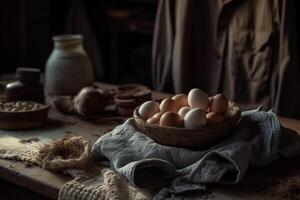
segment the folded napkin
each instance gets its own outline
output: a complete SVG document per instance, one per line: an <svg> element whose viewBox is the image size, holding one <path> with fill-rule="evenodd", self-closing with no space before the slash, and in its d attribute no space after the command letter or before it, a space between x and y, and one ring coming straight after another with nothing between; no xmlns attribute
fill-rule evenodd
<svg viewBox="0 0 300 200"><path fill-rule="evenodd" d="M205 183L211 183L234 184L240 182L249 167L262 167L282 157L294 157L300 155L300 136L296 133L290 130L281 127L277 117L272 111L266 112L255 110L244 112L236 130L221 142L206 150L194 150L160 145L139 131L135 125L133 119L129 119L123 124L117 127L109 133L99 138L92 148L92 154L96 161L109 165L116 171L122 175L133 185L138 187L155 189L162 188L155 197L155 199L180 199L187 192L199 190L205 190Z"/></svg>

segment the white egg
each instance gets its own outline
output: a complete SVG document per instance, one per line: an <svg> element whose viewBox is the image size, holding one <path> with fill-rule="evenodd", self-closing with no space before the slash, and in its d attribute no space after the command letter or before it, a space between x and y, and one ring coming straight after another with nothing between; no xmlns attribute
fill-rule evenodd
<svg viewBox="0 0 300 200"><path fill-rule="evenodd" d="M184 107L180 108L180 110L178 112L178 113L182 118L186 117L184 116L192 109L189 107Z"/></svg>
<svg viewBox="0 0 300 200"><path fill-rule="evenodd" d="M206 125L207 123L206 114L204 110L197 108L193 108L195 109L192 109L185 115L184 120L184 126L187 128L193 128Z"/></svg>
<svg viewBox="0 0 300 200"><path fill-rule="evenodd" d="M157 102L153 101L148 101L144 103L140 106L140 107L138 111L139 115L145 120L146 120L152 117L152 116L160 111L159 108L159 104Z"/></svg>
<svg viewBox="0 0 300 200"><path fill-rule="evenodd" d="M188 95L188 102L191 108L199 108L206 111L208 107L209 103L209 99L207 94L201 90L197 88L195 88L191 90Z"/></svg>

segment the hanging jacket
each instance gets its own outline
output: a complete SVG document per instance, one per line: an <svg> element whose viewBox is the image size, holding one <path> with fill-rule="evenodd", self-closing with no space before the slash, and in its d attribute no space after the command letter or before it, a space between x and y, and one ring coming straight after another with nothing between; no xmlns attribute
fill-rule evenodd
<svg viewBox="0 0 300 200"><path fill-rule="evenodd" d="M222 0L218 24L218 33L217 35L219 60L222 60L222 76L219 85L219 90L226 94L229 98L236 102L250 104L261 104L266 109L274 108L277 113L282 116L295 117L300 117L300 67L298 61L296 21L294 0Z"/></svg>
<svg viewBox="0 0 300 200"><path fill-rule="evenodd" d="M178 93L185 92L194 87L199 87L209 93L216 93L219 76L219 68L216 63L215 37L218 9L217 0L159 0L154 32L152 54L152 71L153 85L156 90L166 91Z"/></svg>

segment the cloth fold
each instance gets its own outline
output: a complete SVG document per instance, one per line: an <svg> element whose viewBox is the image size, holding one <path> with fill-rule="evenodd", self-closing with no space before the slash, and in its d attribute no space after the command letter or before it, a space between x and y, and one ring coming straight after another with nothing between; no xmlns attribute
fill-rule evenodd
<svg viewBox="0 0 300 200"><path fill-rule="evenodd" d="M290 130L288 131L281 127L276 114L271 111L267 112L253 110L242 113L242 118L238 125L238 130L234 132L223 141L206 150L194 150L160 145L139 131L136 127L133 118L129 119L123 124L117 127L109 133L99 138L92 148L92 155L94 159L103 164L107 163L107 158L111 167L127 179L132 185L144 188L152 188L161 189L155 197L157 199L176 199L182 197L187 192L205 189L205 184L210 183L235 184L240 182L249 167L260 167L265 166L274 161L283 157L294 157L300 155L300 136L296 133Z"/></svg>

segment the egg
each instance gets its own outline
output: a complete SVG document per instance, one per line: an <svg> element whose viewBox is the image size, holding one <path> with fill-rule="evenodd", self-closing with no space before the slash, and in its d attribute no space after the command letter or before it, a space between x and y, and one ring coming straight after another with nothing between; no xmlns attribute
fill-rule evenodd
<svg viewBox="0 0 300 200"><path fill-rule="evenodd" d="M174 100L170 98L167 98L163 100L160 104L160 111L165 112L169 111L177 113L180 108L180 107Z"/></svg>
<svg viewBox="0 0 300 200"><path fill-rule="evenodd" d="M185 115L184 120L184 126L187 128L193 128L206 125L207 124L206 113L202 109L198 108L193 108L195 109L192 109Z"/></svg>
<svg viewBox="0 0 300 200"><path fill-rule="evenodd" d="M160 126L168 126L179 127L183 127L184 123L183 124L183 119L176 113L168 111L169 112L164 113L161 117L160 122Z"/></svg>
<svg viewBox="0 0 300 200"><path fill-rule="evenodd" d="M146 101L148 102L143 103L140 107L138 111L139 115L145 120L146 120L150 118L155 114L159 112L159 104L157 102L153 101Z"/></svg>
<svg viewBox="0 0 300 200"><path fill-rule="evenodd" d="M147 119L147 122L154 125L159 125L160 124L160 120L161 119L157 118L152 117L152 118Z"/></svg>
<svg viewBox="0 0 300 200"><path fill-rule="evenodd" d="M189 107L184 107L180 108L180 110L178 112L178 113L182 118L186 117L184 116L192 109Z"/></svg>
<svg viewBox="0 0 300 200"><path fill-rule="evenodd" d="M219 114L220 113L211 112L206 114L207 119L207 123L209 124L213 124L220 123L224 121L224 119L223 115Z"/></svg>
<svg viewBox="0 0 300 200"><path fill-rule="evenodd" d="M189 107L188 100L188 96L185 94L178 94L172 97L172 99L181 107Z"/></svg>
<svg viewBox="0 0 300 200"><path fill-rule="evenodd" d="M209 104L209 99L207 94L201 90L197 88L195 88L191 90L188 95L188 102L190 106L190 107L195 108L199 108L205 111L206 111L207 108Z"/></svg>
<svg viewBox="0 0 300 200"><path fill-rule="evenodd" d="M160 119L163 114L163 112L159 112L155 114L152 118L155 118Z"/></svg>
<svg viewBox="0 0 300 200"><path fill-rule="evenodd" d="M228 108L228 100L226 96L222 94L218 94L214 96L210 105L210 112L214 112L222 114L226 113Z"/></svg>

